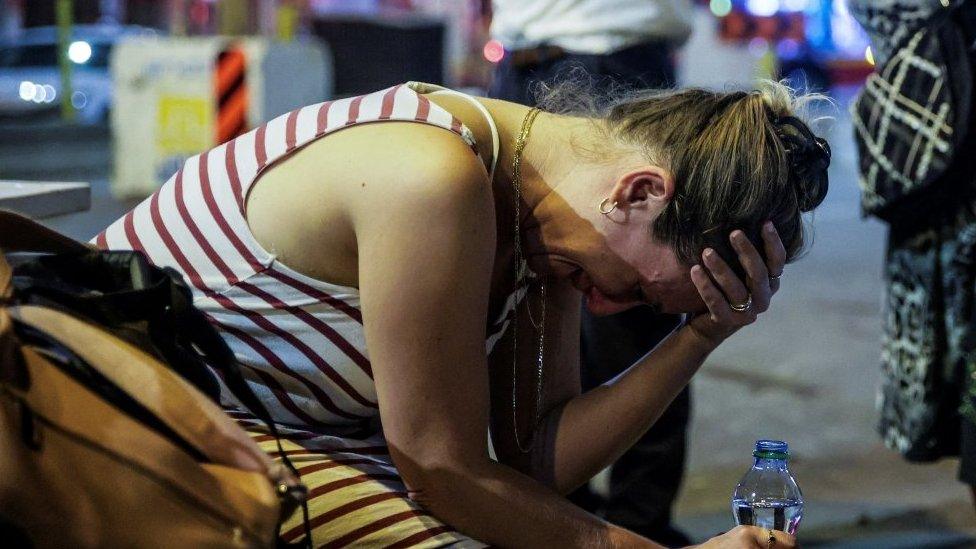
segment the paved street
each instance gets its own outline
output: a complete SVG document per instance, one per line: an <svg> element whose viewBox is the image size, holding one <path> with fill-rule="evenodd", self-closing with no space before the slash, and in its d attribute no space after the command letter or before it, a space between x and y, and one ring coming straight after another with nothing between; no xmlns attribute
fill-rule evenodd
<svg viewBox="0 0 976 549"><path fill-rule="evenodd" d="M863 221L858 217L854 151L845 104L840 104L828 135L834 151L830 193L811 224L814 243L808 255L787 269L781 292L768 315L720 348L694 382L694 418L688 479L678 510L679 522L700 538L729 527L728 497L736 481L750 464L752 444L756 438L780 438L790 443L796 476L809 501L802 530L807 545L830 547L962 547L971 545L976 520L965 488L955 481L954 462L925 466L909 465L879 446L874 430L878 359L880 281L884 228L880 223ZM92 211L51 220L48 224L77 238L87 239L133 205L113 200L108 191L108 134L106 130L24 132L10 128L0 132L0 178L85 180L93 183Z"/></svg>

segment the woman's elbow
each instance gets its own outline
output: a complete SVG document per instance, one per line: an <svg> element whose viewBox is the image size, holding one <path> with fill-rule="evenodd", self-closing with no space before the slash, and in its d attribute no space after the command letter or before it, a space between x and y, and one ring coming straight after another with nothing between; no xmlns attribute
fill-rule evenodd
<svg viewBox="0 0 976 549"><path fill-rule="evenodd" d="M470 460L434 452L426 452L410 455L394 451L394 461L406 487L408 496L414 501L437 514L437 510L456 504L463 491L463 487L472 483L477 476L477 465Z"/></svg>

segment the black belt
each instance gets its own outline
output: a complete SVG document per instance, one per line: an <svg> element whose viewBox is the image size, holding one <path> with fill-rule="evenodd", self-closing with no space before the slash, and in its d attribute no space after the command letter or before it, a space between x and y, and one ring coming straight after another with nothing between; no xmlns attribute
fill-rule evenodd
<svg viewBox="0 0 976 549"><path fill-rule="evenodd" d="M546 45L533 48L514 50L508 54L513 66L520 69L531 68L550 61L560 59L566 56L568 52L561 47L552 45Z"/></svg>

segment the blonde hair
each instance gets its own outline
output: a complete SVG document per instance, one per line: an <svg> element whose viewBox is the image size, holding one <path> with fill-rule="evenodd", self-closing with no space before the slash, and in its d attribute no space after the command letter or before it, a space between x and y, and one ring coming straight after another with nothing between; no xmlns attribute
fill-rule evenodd
<svg viewBox="0 0 976 549"><path fill-rule="evenodd" d="M741 276L744 272L727 240L733 230L742 229L762 253L761 229L763 222L772 220L785 245L789 262L795 259L804 248L805 239L801 213L811 211L823 201L828 188L826 173L830 152L826 142L813 135L804 119L811 103L824 100L820 95L799 96L782 82L762 81L754 91L720 92L696 88L662 91L617 92L602 96L588 92L588 81L577 78L538 89L540 104L548 110L587 116L599 123L612 143L637 148L652 162L667 168L675 179L675 192L672 200L652 226L655 238L670 245L684 263L696 263L704 247L714 248Z"/></svg>

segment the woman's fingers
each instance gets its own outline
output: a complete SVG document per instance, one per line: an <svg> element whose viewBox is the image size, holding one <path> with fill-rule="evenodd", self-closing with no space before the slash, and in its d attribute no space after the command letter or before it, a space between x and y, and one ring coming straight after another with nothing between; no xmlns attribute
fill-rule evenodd
<svg viewBox="0 0 976 549"><path fill-rule="evenodd" d="M735 540L735 545L739 547L744 547L764 549L797 549L799 546L795 536L788 534L784 532L755 526L737 526L726 534L731 540ZM770 539L771 535L773 539L771 543Z"/></svg>
<svg viewBox="0 0 976 549"><path fill-rule="evenodd" d="M750 296L750 291L734 272L719 255L714 249L709 248L704 250L702 255L703 263L718 285L722 293L726 296L729 303L739 305L747 303Z"/></svg>
<svg viewBox="0 0 976 549"><path fill-rule="evenodd" d="M702 263L691 268L691 277L709 312L706 319L704 314L693 320L694 328L711 339L720 341L738 329L755 321L757 316L768 309L772 296L778 288L778 282L770 278L770 273L781 273L785 262L786 252L779 236L772 224L768 223L763 228L764 248L769 258L766 262L742 230L733 231L728 237L746 273L746 281L741 280L715 250L709 248L702 252ZM744 310L736 310L737 306L751 304Z"/></svg>
<svg viewBox="0 0 976 549"><path fill-rule="evenodd" d="M750 324L756 320L756 314L753 308L740 312L733 310L724 292L717 287L701 265L694 265L691 270L691 278L709 311L712 322L730 328L736 328ZM737 283L741 286L741 282Z"/></svg>
<svg viewBox="0 0 976 549"><path fill-rule="evenodd" d="M760 254L746 236L742 230L737 230L730 233L730 243L737 253L738 257L746 272L748 278L747 283L752 294L754 308L761 313L766 311L769 307L772 291L770 287L769 271Z"/></svg>
<svg viewBox="0 0 976 549"><path fill-rule="evenodd" d="M711 539L700 547L740 548L744 547L760 549L796 549L800 546L796 541L796 537L787 533L756 526L737 526L727 532Z"/></svg>
<svg viewBox="0 0 976 549"><path fill-rule="evenodd" d="M696 265L691 268L691 278L709 311L711 320L716 323L722 323L727 321L731 310L729 307L724 295L716 288L702 266Z"/></svg>
<svg viewBox="0 0 976 549"><path fill-rule="evenodd" d="M794 549L798 547L796 537L781 531L771 530L764 528L756 528L752 531L756 534L756 538L757 543L760 548L790 549ZM774 538L774 542L770 543L770 536Z"/></svg>
<svg viewBox="0 0 976 549"><path fill-rule="evenodd" d="M770 279L770 286L774 294L779 288L780 283L778 279L784 272L787 256L785 248L777 230L772 222L765 222L762 233L767 260L766 265L771 277L775 277L775 279Z"/></svg>

